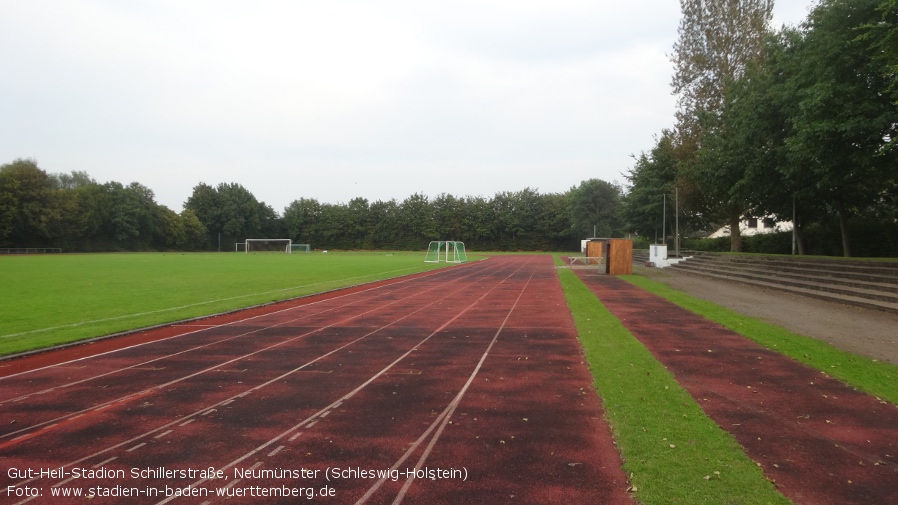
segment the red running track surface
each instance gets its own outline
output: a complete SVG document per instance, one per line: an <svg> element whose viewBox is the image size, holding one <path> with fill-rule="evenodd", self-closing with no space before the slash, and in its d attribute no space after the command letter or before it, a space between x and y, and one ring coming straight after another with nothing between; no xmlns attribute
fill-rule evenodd
<svg viewBox="0 0 898 505"><path fill-rule="evenodd" d="M852 388L820 372L761 346L721 326L617 278L591 274L582 270L577 273L602 302L674 375L678 381L694 398L710 418L733 435L784 495L799 504L865 505L898 503L898 410L895 406Z"/></svg>
<svg viewBox="0 0 898 505"><path fill-rule="evenodd" d="M72 358L91 346L15 360L0 380L0 503L85 503L85 498L52 497L66 493L94 494L89 503L296 503L313 493L315 503L632 503L623 474L550 257L546 256L508 256L251 311L148 332L119 350L97 345L99 353Z"/></svg>

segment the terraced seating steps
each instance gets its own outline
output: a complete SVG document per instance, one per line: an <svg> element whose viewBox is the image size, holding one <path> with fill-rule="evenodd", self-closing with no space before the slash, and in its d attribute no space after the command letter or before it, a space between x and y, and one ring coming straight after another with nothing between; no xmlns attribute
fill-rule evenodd
<svg viewBox="0 0 898 505"><path fill-rule="evenodd" d="M894 313L898 313L898 262L888 262L857 260L753 255L738 255L707 253L695 253L694 257L667 268L671 271L701 275L724 280L740 282L765 288L776 289L800 295Z"/></svg>

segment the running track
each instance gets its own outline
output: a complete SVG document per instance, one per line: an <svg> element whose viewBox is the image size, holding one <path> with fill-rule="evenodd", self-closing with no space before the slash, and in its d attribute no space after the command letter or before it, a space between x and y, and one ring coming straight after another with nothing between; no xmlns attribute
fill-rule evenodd
<svg viewBox="0 0 898 505"><path fill-rule="evenodd" d="M827 375L759 345L729 330L619 279L578 270L577 274L602 302L660 362L672 372L678 381L695 399L708 416L733 435L781 492L796 503L827 505L898 504L898 409L893 405L857 390Z"/></svg>
<svg viewBox="0 0 898 505"><path fill-rule="evenodd" d="M263 314L247 312L159 330L140 344L11 374L0 378L0 503L85 503L85 498L51 498L54 492L98 493L89 503L298 503L311 489L322 503L631 503L624 475L588 371L549 255L503 257L271 307ZM28 359L53 362L53 352L17 362L15 370L28 368ZM218 498L219 491L270 496ZM19 494L38 491L39 497L7 495L9 485ZM392 471L384 477L365 475L365 470ZM165 495L189 487L192 497ZM287 489L301 497L272 498Z"/></svg>

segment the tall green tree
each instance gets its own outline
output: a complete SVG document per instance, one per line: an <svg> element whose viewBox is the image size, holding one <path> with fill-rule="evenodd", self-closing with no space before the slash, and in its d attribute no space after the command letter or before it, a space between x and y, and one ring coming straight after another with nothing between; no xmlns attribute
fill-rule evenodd
<svg viewBox="0 0 898 505"><path fill-rule="evenodd" d="M399 205L394 198L388 201L378 200L370 204L369 208L370 224L370 228L368 234L368 240L372 247L376 249L398 249L399 221Z"/></svg>
<svg viewBox="0 0 898 505"><path fill-rule="evenodd" d="M894 201L898 179L895 167L898 160L898 150L889 148L889 142L898 135L898 109L887 91L892 84L883 73L878 40L858 36L863 27L879 21L882 16L879 0L822 0L812 12L804 26L804 35L798 49L797 68L791 80L797 103L796 112L791 120L795 132L787 141L790 169L807 171L812 182L805 191L808 198L815 198L825 203L838 220L844 256L851 256L849 223L851 218L862 214L878 202Z"/></svg>
<svg viewBox="0 0 898 505"><path fill-rule="evenodd" d="M621 207L622 189L619 185L598 179L590 179L581 182L579 186L571 188L568 193L570 204L572 233L579 238L593 237L612 237L622 232Z"/></svg>
<svg viewBox="0 0 898 505"><path fill-rule="evenodd" d="M320 247L321 245L318 233L318 223L321 211L321 204L315 199L311 198L301 198L290 203L284 212L284 218L289 238L300 243L307 243L315 247Z"/></svg>
<svg viewBox="0 0 898 505"><path fill-rule="evenodd" d="M271 207L257 200L251 192L238 183L222 183L214 188L204 183L199 183L194 189L192 194L185 203L185 208L191 210L205 227L208 235L208 243L214 248L230 250L235 242L241 242L248 238L282 238L275 236L263 236L269 233L283 234L287 231L286 225Z"/></svg>
<svg viewBox="0 0 898 505"><path fill-rule="evenodd" d="M695 166L698 153L705 145L705 135L720 128L728 85L743 76L748 64L759 57L772 14L773 0L680 0L682 16L677 40L671 58L675 68L672 84L674 94L678 95L677 134L680 162L688 170L680 177L687 179L686 185L696 187L705 194L703 200L713 203L712 209L725 216L731 227L731 250L741 251L741 238L739 228L744 202L726 191L727 185L740 177L738 165L730 164L726 167L713 167L713 174L703 173L711 167L706 163ZM713 161L722 161L717 155Z"/></svg>
<svg viewBox="0 0 898 505"><path fill-rule="evenodd" d="M660 136L656 138L656 144L648 153L642 152L635 160L635 165L625 174L630 186L622 202L622 216L627 228L644 237L665 237L669 234L667 230L663 230L665 211L664 205L674 190L677 178L677 160L674 148L674 133L670 130L664 130Z"/></svg>
<svg viewBox="0 0 898 505"><path fill-rule="evenodd" d="M21 158L0 167L0 242L19 247L30 246L46 246L52 239L51 233L52 223L57 218L51 179L46 172L39 168L35 160Z"/></svg>

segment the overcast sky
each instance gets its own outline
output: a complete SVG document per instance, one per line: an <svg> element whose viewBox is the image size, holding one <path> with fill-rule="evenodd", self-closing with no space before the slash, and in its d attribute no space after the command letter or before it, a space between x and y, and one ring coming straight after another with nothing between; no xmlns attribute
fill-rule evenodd
<svg viewBox="0 0 898 505"><path fill-rule="evenodd" d="M668 56L676 39L680 16L678 0L504 1L247 1L0 0L0 164L31 157L48 173L85 171L99 182L138 182L154 190L157 202L179 212L197 183L237 182L279 212L299 197L342 204L355 197L401 201L413 193L493 196L497 192L533 188L543 193L562 192L590 177L625 183L623 175L634 163L630 156L653 148L655 135L673 124L675 99L670 92L671 65ZM813 0L776 0L774 26L802 22Z"/></svg>

